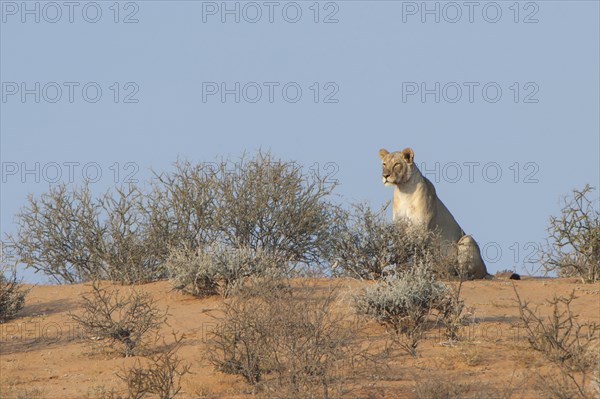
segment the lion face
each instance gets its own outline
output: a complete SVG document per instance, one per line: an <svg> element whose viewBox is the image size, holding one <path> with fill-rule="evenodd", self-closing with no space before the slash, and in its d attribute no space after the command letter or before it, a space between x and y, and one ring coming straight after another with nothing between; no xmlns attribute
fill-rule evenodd
<svg viewBox="0 0 600 399"><path fill-rule="evenodd" d="M405 148L404 150L391 153L384 149L379 150L379 156L382 162L382 181L386 186L399 185L406 183L412 175L413 169L413 161L414 153L411 148Z"/></svg>

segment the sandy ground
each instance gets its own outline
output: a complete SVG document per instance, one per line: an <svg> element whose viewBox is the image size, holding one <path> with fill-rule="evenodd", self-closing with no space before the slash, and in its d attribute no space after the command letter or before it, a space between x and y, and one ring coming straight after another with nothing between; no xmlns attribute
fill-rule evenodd
<svg viewBox="0 0 600 399"><path fill-rule="evenodd" d="M534 369L547 367L537 354L530 350L523 332L518 327L518 314L512 280L465 281L462 290L462 296L473 313L472 324L464 328L462 343L452 347L443 345L444 338L434 329L419 347L419 356L415 359L401 352L392 358L376 380L355 378L352 384L356 389L348 397L413 398L416 383L436 379L479 387L486 392L485 397L539 398L532 382ZM102 398L112 387L124 393L122 382L115 376L123 367L133 363L136 358L123 358L101 349L82 338L68 313L81 311L80 296L90 289L84 285L54 286L32 286L24 308L17 318L0 325L0 398ZM179 354L191 367L192 374L186 375L182 382L181 398L248 398L251 390L240 378L216 372L205 359L205 337L215 325L223 299L217 297L200 299L172 290L168 282L158 282L138 287L157 298L160 308L169 310L168 325L161 332L168 338L173 330L186 337ZM525 279L514 283L521 296L533 305L539 305L542 312L549 311L546 300L555 295L568 295L573 289L578 297L572 306L582 320L600 322L600 284L586 285L571 279ZM351 294L366 284L357 280L317 280L318 285L339 284L342 295ZM371 341L384 340L384 330L374 322L367 325Z"/></svg>

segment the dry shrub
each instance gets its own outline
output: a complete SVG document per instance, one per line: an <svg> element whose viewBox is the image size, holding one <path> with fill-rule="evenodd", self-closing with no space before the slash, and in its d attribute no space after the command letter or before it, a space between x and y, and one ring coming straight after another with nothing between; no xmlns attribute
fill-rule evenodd
<svg viewBox="0 0 600 399"><path fill-rule="evenodd" d="M85 399L123 399L121 395L119 395L116 389L112 388L108 388L104 385L93 385L86 390L85 396L82 397Z"/></svg>
<svg viewBox="0 0 600 399"><path fill-rule="evenodd" d="M172 248L177 247L187 248L194 250L213 241L217 232L215 219L217 195L216 184L218 177L215 170L209 165L192 163L188 161L178 160L174 165L174 170L169 172L155 173L151 183L152 189L144 198L144 208L147 213L148 222L147 229L148 235L152 237L153 245L160 250L164 258L168 257Z"/></svg>
<svg viewBox="0 0 600 399"><path fill-rule="evenodd" d="M48 393L42 388L35 388L29 387L21 388L14 385L9 382L7 383L0 383L0 397L4 398L17 399L45 399L48 397Z"/></svg>
<svg viewBox="0 0 600 399"><path fill-rule="evenodd" d="M344 319L343 315L335 309L339 306L336 289L327 288L321 294L315 286L293 287L279 281L271 280L246 288L226 304L224 317L213 331L213 337L210 343L209 358L219 371L239 375L269 398L307 398L320 397L329 398L342 397L344 383L349 377L360 353L356 323Z"/></svg>
<svg viewBox="0 0 600 399"><path fill-rule="evenodd" d="M159 232L153 236L162 237L160 241L168 244L170 250L180 247L190 251L209 252L212 247L217 246L233 249L239 248L265 252L283 260L279 266L284 269L296 267L300 264L321 263L324 251L324 243L329 235L333 205L327 201L336 185L317 173L308 172L293 161L285 161L274 156L269 152L259 151L251 158L244 154L237 159L199 165L183 162L176 163L174 172L158 174L147 207L150 211L150 229Z"/></svg>
<svg viewBox="0 0 600 399"><path fill-rule="evenodd" d="M174 248L170 254L166 262L166 266L169 272L169 277L174 288L178 289L198 297L204 297L218 294L219 283L218 280L218 274L211 255L206 253L199 253L195 250L188 248Z"/></svg>
<svg viewBox="0 0 600 399"><path fill-rule="evenodd" d="M161 267L161 259L152 245L154 241L146 233L147 220L142 205L143 193L134 185L115 188L114 192L109 190L98 198L93 197L87 185L70 189L65 184L50 188L48 193L42 194L39 198L29 197L28 204L17 216L19 227L16 235L9 235L8 239L15 251L16 260L35 270L49 276L59 283L76 283L99 279L106 279L128 284L155 280L164 276L164 271Z"/></svg>
<svg viewBox="0 0 600 399"><path fill-rule="evenodd" d="M203 252L198 252L183 248L173 250L166 263L172 283L175 288L199 297L208 296L218 294L227 297L247 279L252 276L264 276L270 274L276 274L281 271L281 265L286 262L273 254L260 249L256 250L248 247L228 248L222 245L211 245Z"/></svg>
<svg viewBox="0 0 600 399"><path fill-rule="evenodd" d="M116 288L102 288L97 281L91 285L91 293L82 296L83 314L69 314L83 329L87 337L91 339L109 339L109 345L115 349L124 356L136 355L151 333L157 331L166 321L167 312L162 312L149 294L135 290L131 290L128 295L122 295Z"/></svg>
<svg viewBox="0 0 600 399"><path fill-rule="evenodd" d="M578 322L578 316L571 310L571 304L575 297L574 291L567 297L555 297L548 302L552 307L551 315L545 316L538 315L537 309L531 309L527 301L522 301L515 287L516 298L519 309L521 322L531 348L539 353L558 368L560 375L559 382L554 375L537 374L541 382L537 385L551 397L560 397L597 398L596 388L599 382L598 376L600 340L600 325L594 322Z"/></svg>
<svg viewBox="0 0 600 399"><path fill-rule="evenodd" d="M392 274L409 269L418 263L427 263L431 270L442 277L449 277L457 274L457 263L456 248L441 248L439 234L429 231L424 227L413 225L407 220L397 221L393 223L388 223L384 214L385 207L378 212L374 212L365 204L352 205L352 210L335 209L336 221L329 239L329 260L335 273L362 279L378 279L388 274Z"/></svg>
<svg viewBox="0 0 600 399"><path fill-rule="evenodd" d="M293 266L300 264L319 263L323 257L324 244L329 236L332 219L332 206L328 200L336 184L315 172L308 172L295 162L282 160L273 156L268 152L259 151L252 159L243 155L235 162L223 161L217 166L217 201L214 228L218 229L219 241L230 247L246 247L256 250L261 249L288 261Z"/></svg>
<svg viewBox="0 0 600 399"><path fill-rule="evenodd" d="M462 348L460 353L463 360L466 365L472 367L477 366L481 364L483 360L482 354L480 348L474 345L467 345Z"/></svg>
<svg viewBox="0 0 600 399"><path fill-rule="evenodd" d="M225 160L208 166L177 161L174 171L154 175L148 192L133 184L115 188L95 198L85 183L82 187L57 186L38 197L29 196L27 205L17 215L18 230L16 234L8 235L8 241L14 248L17 261L62 283L76 283L99 279L106 279L127 284L148 282L166 277L165 261L173 250L180 248L203 252L213 245L267 252L284 260L279 266L285 270L322 263L326 243L330 233L334 207L327 201L335 185L317 173L308 172L294 162L281 160L266 152L258 151L254 157L242 156L236 161Z"/></svg>
<svg viewBox="0 0 600 399"><path fill-rule="evenodd" d="M48 193L43 194L38 198L29 195L28 204L17 215L18 230L16 234L7 236L14 250L17 261L25 264L30 268L44 273L60 283L75 283L92 279L101 274L101 267L98 260L93 257L93 248L101 236L98 215L100 211L98 204L94 202L87 186L69 190L65 184L50 188Z"/></svg>
<svg viewBox="0 0 600 399"><path fill-rule="evenodd" d="M445 330L444 333L449 342L452 343L460 339L460 330L468 321L468 315L472 313L474 309L470 309L469 313L465 312L465 301L460 298L463 281L462 277L456 287L448 284L446 294L436 306L439 317L439 321L443 325Z"/></svg>
<svg viewBox="0 0 600 399"><path fill-rule="evenodd" d="M147 233L147 226L148 222L143 206L143 199L144 195L139 188L133 185L123 186L107 192L98 199L102 217L100 233L91 248L93 256L101 265L102 272L98 277L125 284L143 283L157 280L166 276L160 252L151 244L155 241Z"/></svg>
<svg viewBox="0 0 600 399"><path fill-rule="evenodd" d="M461 313L463 309L457 310L450 309L457 304L448 299L451 295L451 290L444 284L436 282L430 270L423 264L396 275L391 276L365 289L362 293L355 297L355 308L357 313L374 318L377 322L386 327L393 335L402 349L413 356L417 355L418 344L422 340L429 321L438 320L441 308L444 314Z"/></svg>
<svg viewBox="0 0 600 399"><path fill-rule="evenodd" d="M16 267L9 267L6 263L0 267L0 323L4 322L12 318L23 308L26 296L29 290L24 289L20 286L20 282L16 276Z"/></svg>
<svg viewBox="0 0 600 399"><path fill-rule="evenodd" d="M548 272L557 272L560 277L579 277L584 282L596 282L600 277L600 213L598 209L594 209L594 203L598 201L587 198L594 189L587 184L582 190L573 190L573 197L565 200L560 216L550 216L550 226L546 229L549 235L548 244L541 252L541 265Z"/></svg>
<svg viewBox="0 0 600 399"><path fill-rule="evenodd" d="M181 390L181 377L190 372L190 366L186 364L178 357L177 352L181 346L182 338L175 335L175 342L162 351L154 353L146 357L143 361L138 358L133 366L127 368L123 368L117 377L127 384L127 397L130 399L141 399L149 395L153 395L161 399L173 399Z"/></svg>
<svg viewBox="0 0 600 399"><path fill-rule="evenodd" d="M520 398L521 396L515 396L515 387L511 378L505 388L499 389L481 381L460 383L446 376L432 375L427 378L416 381L414 395L414 399L486 399L490 398L499 399L506 399L515 397Z"/></svg>
<svg viewBox="0 0 600 399"><path fill-rule="evenodd" d="M471 391L472 387L470 384L463 384L438 378L434 378L430 379L426 379L416 382L414 399L459 399L473 396L466 395Z"/></svg>

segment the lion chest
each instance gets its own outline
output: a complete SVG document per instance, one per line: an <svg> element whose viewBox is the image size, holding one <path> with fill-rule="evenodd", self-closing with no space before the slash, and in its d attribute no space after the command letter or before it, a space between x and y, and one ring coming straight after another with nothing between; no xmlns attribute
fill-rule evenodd
<svg viewBox="0 0 600 399"><path fill-rule="evenodd" d="M427 203L422 191L417 188L409 191L402 191L397 188L394 190L393 205L392 203L393 212L393 220L407 219L416 224L422 224L428 222L426 215L427 215Z"/></svg>

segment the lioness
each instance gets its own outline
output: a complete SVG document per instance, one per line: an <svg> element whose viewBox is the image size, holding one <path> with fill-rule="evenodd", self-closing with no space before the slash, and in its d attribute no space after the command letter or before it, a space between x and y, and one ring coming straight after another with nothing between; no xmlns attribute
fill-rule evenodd
<svg viewBox="0 0 600 399"><path fill-rule="evenodd" d="M382 180L385 186L395 186L392 203L393 221L407 219L415 225L424 225L429 230L437 230L442 241L442 248L457 248L459 267L470 278L485 278L488 274L477 243L470 235L466 235L453 216L437 195L433 185L420 171L414 163L414 152L410 147L403 150L391 153L384 149L379 149L379 156L382 162Z"/></svg>

